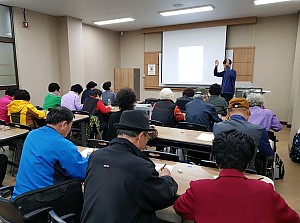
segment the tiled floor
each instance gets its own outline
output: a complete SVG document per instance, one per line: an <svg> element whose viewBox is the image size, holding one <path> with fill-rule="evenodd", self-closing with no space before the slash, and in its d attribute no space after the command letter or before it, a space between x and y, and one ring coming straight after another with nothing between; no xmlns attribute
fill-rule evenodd
<svg viewBox="0 0 300 223"><path fill-rule="evenodd" d="M285 166L285 176L283 180L276 180L275 183L276 191L281 194L281 195L292 208L300 215L300 164L293 163L290 159L289 156L288 146L290 137L290 129L284 127L284 129L278 133L275 134L279 140L277 144L277 151L280 157L283 161ZM4 182L4 185L15 185L15 178L8 172ZM10 155L10 151L6 149L5 153ZM8 167L8 171L11 169Z"/></svg>

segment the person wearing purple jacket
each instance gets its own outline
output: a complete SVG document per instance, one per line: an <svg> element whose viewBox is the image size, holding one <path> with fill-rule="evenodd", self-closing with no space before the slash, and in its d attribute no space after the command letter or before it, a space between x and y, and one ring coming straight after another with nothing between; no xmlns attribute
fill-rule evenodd
<svg viewBox="0 0 300 223"><path fill-rule="evenodd" d="M251 114L248 121L253 124L255 124L259 125L263 127L268 131L272 130L276 132L280 131L282 129L282 125L277 117L271 110L264 108L264 98L262 94L254 93L252 93L247 96L248 103L249 101L250 110Z"/></svg>
<svg viewBox="0 0 300 223"><path fill-rule="evenodd" d="M70 91L66 94L62 96L61 101L61 106L66 107L72 111L81 111L83 107L83 104L81 104L80 95L82 93L83 89L81 85L80 84L76 84L72 86Z"/></svg>

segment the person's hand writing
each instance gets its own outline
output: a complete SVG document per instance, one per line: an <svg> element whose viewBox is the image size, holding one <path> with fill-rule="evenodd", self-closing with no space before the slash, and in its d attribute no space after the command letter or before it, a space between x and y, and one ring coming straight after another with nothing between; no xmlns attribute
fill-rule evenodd
<svg viewBox="0 0 300 223"><path fill-rule="evenodd" d="M219 61L217 60L215 60L215 66L218 66L219 65Z"/></svg>
<svg viewBox="0 0 300 223"><path fill-rule="evenodd" d="M160 177L163 176L171 176L170 170L166 168L162 168L158 170L158 171Z"/></svg>

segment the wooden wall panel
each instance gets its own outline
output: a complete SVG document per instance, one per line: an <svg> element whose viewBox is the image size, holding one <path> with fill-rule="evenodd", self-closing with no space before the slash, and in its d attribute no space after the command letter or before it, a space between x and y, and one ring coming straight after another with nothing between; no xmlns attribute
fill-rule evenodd
<svg viewBox="0 0 300 223"><path fill-rule="evenodd" d="M235 64L237 62L254 62L254 55L255 49L252 47L248 47L250 48L244 47L246 48L234 48L234 60Z"/></svg>
<svg viewBox="0 0 300 223"><path fill-rule="evenodd" d="M145 74L144 81L144 85L145 89L155 89L159 88L159 52L145 52L144 57L144 70ZM155 75L148 75L148 64L155 64Z"/></svg>

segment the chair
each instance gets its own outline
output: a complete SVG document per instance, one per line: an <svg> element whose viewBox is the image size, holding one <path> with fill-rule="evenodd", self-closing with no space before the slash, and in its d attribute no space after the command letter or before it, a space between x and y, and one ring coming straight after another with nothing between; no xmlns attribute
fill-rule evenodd
<svg viewBox="0 0 300 223"><path fill-rule="evenodd" d="M87 139L88 147L93 148L103 148L109 146L109 144L110 142L105 140L89 139Z"/></svg>
<svg viewBox="0 0 300 223"><path fill-rule="evenodd" d="M270 131L268 131L268 137L271 144L272 149L273 147L274 154L272 158L267 158L266 161L266 172L265 170L266 175L274 181L275 180L275 176L276 160L276 151L277 147L276 142L277 144L278 140L274 132Z"/></svg>
<svg viewBox="0 0 300 223"><path fill-rule="evenodd" d="M191 123L187 122L178 122L175 127L177 128L186 129L200 131L204 131L209 132L209 130L206 126L198 124Z"/></svg>
<svg viewBox="0 0 300 223"><path fill-rule="evenodd" d="M186 108L185 105L189 102L191 101L189 100L187 100L177 99L175 103L179 108L181 111L182 112L186 113L184 112L186 112Z"/></svg>
<svg viewBox="0 0 300 223"><path fill-rule="evenodd" d="M6 124L7 123L3 120L0 120L0 124L2 127L0 128L5 128ZM6 143L0 143L0 146L3 151L5 151L4 146L6 146Z"/></svg>
<svg viewBox="0 0 300 223"><path fill-rule="evenodd" d="M163 126L164 125L161 121L153 120L149 120L149 124L152 125L159 126Z"/></svg>
<svg viewBox="0 0 300 223"><path fill-rule="evenodd" d="M180 162L179 156L175 154L169 153L158 151L147 150L143 150L143 153L150 158L154 158L163 160L167 160L176 162Z"/></svg>
<svg viewBox="0 0 300 223"><path fill-rule="evenodd" d="M85 122L85 126L84 133L82 133L82 122L74 122L72 126L71 130L69 134L69 139L75 144L80 146L84 146L82 142L87 140L81 140L84 138L86 139L87 133L87 126L90 121L90 117L91 117L90 113L86 111L72 111L74 115L77 114L82 115L86 115L89 117ZM77 139L80 137L80 140ZM84 134L84 136L81 135Z"/></svg>
<svg viewBox="0 0 300 223"><path fill-rule="evenodd" d="M12 121L9 125L10 127L14 127L23 129L27 129L27 130L31 131L32 129L30 126L17 123L13 122Z"/></svg>
<svg viewBox="0 0 300 223"><path fill-rule="evenodd" d="M153 105L160 99L154 98L146 98L145 100L145 104L151 104L153 108Z"/></svg>
<svg viewBox="0 0 300 223"><path fill-rule="evenodd" d="M4 187L0 188L0 221L6 223L36 223L34 222L47 223L48 213L50 209L51 211L51 207L45 207L36 209L23 215L21 214L22 206L18 205L15 201L8 198L12 195L14 187L12 186L8 186L10 187Z"/></svg>
<svg viewBox="0 0 300 223"><path fill-rule="evenodd" d="M50 222L48 223L69 223L67 222L73 223L75 215L76 214L70 213L72 214L69 214L59 217L54 210L50 210L52 211L49 211L49 216Z"/></svg>

